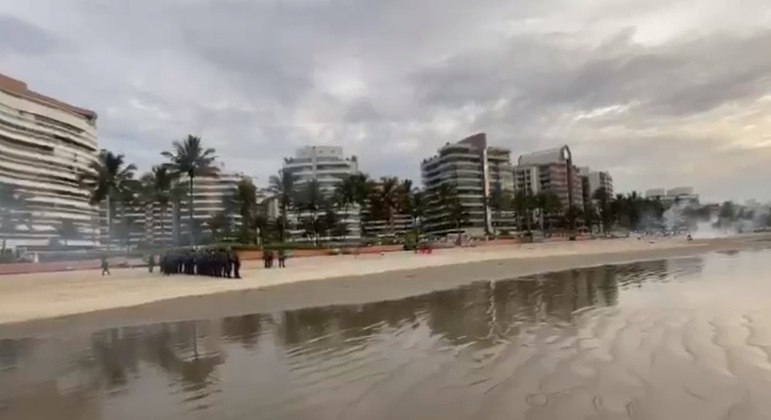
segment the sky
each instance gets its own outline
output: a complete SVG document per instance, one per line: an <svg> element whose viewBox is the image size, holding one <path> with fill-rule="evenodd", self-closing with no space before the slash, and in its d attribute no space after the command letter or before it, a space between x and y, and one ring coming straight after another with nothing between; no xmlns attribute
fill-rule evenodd
<svg viewBox="0 0 771 420"><path fill-rule="evenodd" d="M767 0L61 0L0 0L0 72L27 82L31 89L97 111L100 146L123 154L143 170L161 162L160 152L188 134L200 135L217 153L228 169L251 175L262 185L298 147L306 145L338 145L359 158L361 169L373 176L395 175L420 180L419 163L443 145L485 131L490 144L511 149L513 161L520 154L568 144L578 165L612 172L617 192L690 185L707 200L771 199L771 3Z"/></svg>

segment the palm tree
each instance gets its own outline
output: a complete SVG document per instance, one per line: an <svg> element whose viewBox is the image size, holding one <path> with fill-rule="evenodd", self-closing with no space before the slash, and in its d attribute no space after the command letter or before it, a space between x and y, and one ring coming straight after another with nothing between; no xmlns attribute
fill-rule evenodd
<svg viewBox="0 0 771 420"><path fill-rule="evenodd" d="M170 160L169 166L174 174L178 176L187 176L189 181L188 214L190 245L194 245L195 241L193 225L194 205L193 188L194 190L194 178L201 176L218 176L219 170L214 164L216 157L214 148L204 148L200 137L189 135L181 142L175 140L172 145L173 152L165 151L161 154Z"/></svg>
<svg viewBox="0 0 771 420"><path fill-rule="evenodd" d="M281 214L281 221L276 223L279 229L280 239L282 242L286 240L285 235L286 229L288 225L288 213L289 209L293 204L295 196L294 177L288 170L281 170L278 176L271 176L269 179L269 189L273 196L273 198L278 200Z"/></svg>
<svg viewBox="0 0 771 420"><path fill-rule="evenodd" d="M343 213L347 216L349 207L357 203L357 190L356 179L354 175L349 175L336 185L333 197L335 204L343 209Z"/></svg>
<svg viewBox="0 0 771 420"><path fill-rule="evenodd" d="M380 207L378 211L386 221L392 234L394 233L394 217L398 210L401 203L403 203L403 189L399 182L398 178L394 177L385 177L381 179L381 185L377 192L378 198L376 201Z"/></svg>
<svg viewBox="0 0 771 420"><path fill-rule="evenodd" d="M594 191L591 198L597 202L597 210L599 213L599 218L603 234L607 234L607 232L613 219L613 215L611 209L610 202L612 198L604 186Z"/></svg>
<svg viewBox="0 0 771 420"><path fill-rule="evenodd" d="M425 197L426 197L425 192L415 188L410 193L410 202L409 211L412 221L413 229L420 233L422 229L421 226L421 221L424 216L427 205Z"/></svg>
<svg viewBox="0 0 771 420"><path fill-rule="evenodd" d="M63 240L64 246L67 247L68 245L68 240L73 239L79 239L81 235L79 230L74 221L69 219L66 219L61 221L60 225L57 230L58 235L61 240Z"/></svg>
<svg viewBox="0 0 771 420"><path fill-rule="evenodd" d="M144 204L141 199L143 192L140 181L132 179L126 182L125 187L113 200L119 204L121 218L120 233L128 254L129 253L131 234L144 230L144 226L137 224L137 220L128 217L127 211L135 212L138 209L143 209Z"/></svg>
<svg viewBox="0 0 771 420"><path fill-rule="evenodd" d="M225 211L220 211L211 215L207 222L208 227L211 233L211 239L213 243L220 239L220 233L222 232L226 234L229 231L230 219L229 215Z"/></svg>
<svg viewBox="0 0 771 420"><path fill-rule="evenodd" d="M502 223L503 216L502 215L503 211L511 208L513 198L510 192L503 189L500 182L494 186L488 199L488 206L495 214L495 221ZM497 228L495 224L492 220L490 224L493 229L493 234L497 234Z"/></svg>
<svg viewBox="0 0 771 420"><path fill-rule="evenodd" d="M526 191L517 191L512 202L513 208L519 221L521 227L523 219L525 222L525 228L528 236L531 236L531 225L532 219L530 213L534 206L534 201L533 196Z"/></svg>
<svg viewBox="0 0 771 420"><path fill-rule="evenodd" d="M583 214L583 218L584 222L590 233L594 233L594 227L601 225L601 224L597 210L592 200L588 200L584 203Z"/></svg>
<svg viewBox="0 0 771 420"><path fill-rule="evenodd" d="M539 211L540 221L542 233L546 233L545 219L549 216L554 216L561 212L563 207L560 198L554 193L549 191L545 191L537 194L534 198L534 205Z"/></svg>
<svg viewBox="0 0 771 420"><path fill-rule="evenodd" d="M167 165L153 166L151 172L141 176L145 198L152 207L156 202L159 206L159 226L161 233L161 238L165 238L165 228L164 224L167 208L171 199L172 186L174 178Z"/></svg>
<svg viewBox="0 0 771 420"><path fill-rule="evenodd" d="M241 218L241 241L244 243L248 243L250 234L250 225L249 221L254 219L254 214L257 206L256 197L256 187L249 178L243 178L238 184L234 198Z"/></svg>
<svg viewBox="0 0 771 420"><path fill-rule="evenodd" d="M181 223L182 203L187 200L188 191L183 184L173 184L171 189L169 192L169 201L171 205L172 215L172 222L173 244L177 245L181 244Z"/></svg>
<svg viewBox="0 0 771 420"><path fill-rule="evenodd" d="M318 180L314 179L307 184L303 190L301 190L297 199L297 205L298 209L301 213L305 212L310 213L309 218L305 218L306 231L308 231L307 226L311 226L314 234L314 243L318 244L320 232L318 220L318 214L326 206L326 200L321 190Z"/></svg>
<svg viewBox="0 0 771 420"><path fill-rule="evenodd" d="M255 231L255 237L254 235L256 245L262 245L267 241L265 241L268 231L269 225L269 221L267 215L262 211L258 211L254 213L251 223Z"/></svg>
<svg viewBox="0 0 771 420"><path fill-rule="evenodd" d="M123 154L114 154L106 150L102 149L97 160L91 163L88 170L80 175L80 184L91 191L90 203L94 206L106 200L106 207L108 242L108 248L112 243L112 200L125 194L132 186L134 174L136 168L134 164L126 164Z"/></svg>

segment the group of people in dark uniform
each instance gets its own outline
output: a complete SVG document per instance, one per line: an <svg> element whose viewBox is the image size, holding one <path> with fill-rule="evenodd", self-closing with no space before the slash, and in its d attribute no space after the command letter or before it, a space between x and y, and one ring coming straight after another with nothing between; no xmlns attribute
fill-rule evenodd
<svg viewBox="0 0 771 420"><path fill-rule="evenodd" d="M241 278L240 273L241 262L236 252L223 249L204 249L200 250L186 250L169 252L163 255L160 259L159 264L161 272L165 275L177 274L198 275L228 278ZM152 272L155 264L155 259L152 255L148 261L149 272Z"/></svg>
<svg viewBox="0 0 771 420"><path fill-rule="evenodd" d="M285 268L286 259L287 257L286 250L281 249L276 252L268 249L263 251L264 268L273 268L274 261L277 256L278 262L278 268Z"/></svg>

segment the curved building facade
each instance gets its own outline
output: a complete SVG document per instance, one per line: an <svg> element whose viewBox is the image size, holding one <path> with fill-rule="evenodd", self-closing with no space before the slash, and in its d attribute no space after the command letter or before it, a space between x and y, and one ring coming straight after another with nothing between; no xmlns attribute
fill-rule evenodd
<svg viewBox="0 0 771 420"><path fill-rule="evenodd" d="M89 192L79 187L79 177L98 157L96 113L82 108L76 107L29 90L25 83L0 74L0 182L9 185L23 196L24 207L13 211L10 226L4 226L2 235L8 246L46 246L59 237L60 228L64 222L77 226L77 238L67 241L72 245L94 245L98 243L96 208L89 204Z"/></svg>
<svg viewBox="0 0 771 420"><path fill-rule="evenodd" d="M331 199L337 186L347 177L359 173L358 161L355 156L345 157L343 148L338 146L307 146L297 150L294 157L286 158L282 170L292 174L296 190L300 192L313 181L318 182L320 191L327 199ZM341 210L337 210L337 215L347 226L348 232L346 239L358 239L361 235L361 226L358 209L353 205L346 213ZM296 212L290 215L290 219L295 226L299 226L302 218L309 215ZM300 228L291 231L292 237L301 238L305 232Z"/></svg>
<svg viewBox="0 0 771 420"><path fill-rule="evenodd" d="M449 218L446 210L438 200L438 192L442 184L451 184L457 192L459 200L467 216L467 220L462 227L463 232L472 236L481 236L499 230L515 230L513 214L509 211L492 212L489 200L494 191L504 194L513 194L514 187L509 149L488 146L486 133L478 133L455 143L449 143L442 147L435 156L421 162L422 179L427 196L427 206L423 223L426 232L440 235L457 232L454 224Z"/></svg>

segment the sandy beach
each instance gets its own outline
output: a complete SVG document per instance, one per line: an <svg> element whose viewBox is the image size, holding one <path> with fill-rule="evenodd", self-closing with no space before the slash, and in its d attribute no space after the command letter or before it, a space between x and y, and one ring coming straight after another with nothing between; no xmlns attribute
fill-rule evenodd
<svg viewBox="0 0 771 420"><path fill-rule="evenodd" d="M107 322L103 316L73 317L78 314L91 314L109 310L110 318L117 317L124 323L143 322L222 314L226 312L266 312L308 306L355 303L400 298L414 294L450 288L477 280L509 278L522 275L580 267L683 256L762 245L769 236L754 235L742 237L704 240L664 239L652 241L625 239L563 242L439 250L432 255L418 255L408 252L361 256L313 257L290 260L289 268L268 270L261 268L259 262L250 262L242 269L243 279L219 279L180 275L167 277L138 268L113 270L112 276L102 277L98 271L29 274L0 277L0 322L8 332L9 324L24 323L24 330L30 327L29 321L44 320L48 330L54 324L89 324Z"/></svg>
<svg viewBox="0 0 771 420"><path fill-rule="evenodd" d="M646 249L617 241L629 251L586 254L587 244L571 255L565 243L518 251L526 255L561 254L547 257L526 256L277 285L272 287L166 300L133 307L0 326L0 416L4 419L207 419L211 418L260 419L483 419L520 418L548 420L582 418L623 419L761 419L771 412L771 364L771 314L769 310L771 258L768 242L751 242L745 238L670 247L659 245ZM437 262L474 253L508 254L502 250L448 250ZM382 257L393 265L412 257L405 254ZM309 261L298 261L295 270L305 270ZM529 275L520 274L551 269L559 271ZM596 263L601 266L562 269ZM647 260L622 264L627 259ZM343 266L343 258L330 265Z"/></svg>

